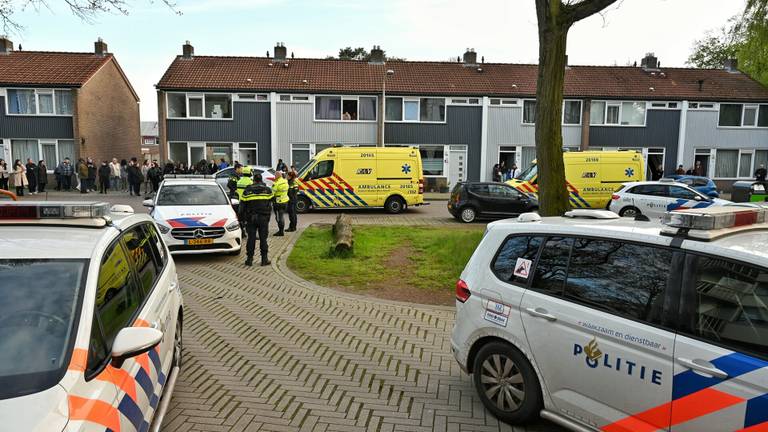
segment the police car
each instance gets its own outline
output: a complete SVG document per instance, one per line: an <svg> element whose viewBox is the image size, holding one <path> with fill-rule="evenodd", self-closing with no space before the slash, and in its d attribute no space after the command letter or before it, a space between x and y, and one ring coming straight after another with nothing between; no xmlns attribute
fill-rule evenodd
<svg viewBox="0 0 768 432"><path fill-rule="evenodd" d="M115 206L111 212L107 203L86 203L23 202L0 204L0 374L0 431L133 431L158 430L168 406L181 363L182 331L182 299L174 263L160 237L151 218L146 215L135 215L128 206Z"/></svg>
<svg viewBox="0 0 768 432"><path fill-rule="evenodd" d="M623 184L621 188L613 194L608 206L608 209L622 216L629 217L635 217L640 214L644 215L650 218L658 218L668 211L691 208L706 208L712 206L722 206L731 202L717 198L712 198L693 189L687 185L669 180L656 181L632 182Z"/></svg>
<svg viewBox="0 0 768 432"><path fill-rule="evenodd" d="M178 176L166 176L154 198L145 200L143 205L150 208L150 214L154 219L171 253L176 254L195 254L217 252L227 252L234 255L240 254L242 239L241 228L236 214L232 207L238 204L237 200L231 200L212 176Z"/></svg>
<svg viewBox="0 0 768 432"><path fill-rule="evenodd" d="M574 431L768 431L768 226L765 208L715 207L668 212L663 223L627 219L605 210L573 210L564 217L544 218L529 212L516 219L491 223L456 285L456 319L452 335L452 351L462 369L471 374L481 402L500 419L512 423L523 423L540 416Z"/></svg>

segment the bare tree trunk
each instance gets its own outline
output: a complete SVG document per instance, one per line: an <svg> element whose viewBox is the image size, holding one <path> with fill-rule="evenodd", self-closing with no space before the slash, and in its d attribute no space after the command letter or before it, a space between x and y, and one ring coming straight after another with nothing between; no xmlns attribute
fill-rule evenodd
<svg viewBox="0 0 768 432"><path fill-rule="evenodd" d="M550 216L561 215L569 209L568 193L565 184L565 177L562 147L562 112L566 46L568 29L551 22L543 23L539 22L539 38L540 42L537 84L536 124L535 137L537 152L539 198L539 211L542 216Z"/></svg>

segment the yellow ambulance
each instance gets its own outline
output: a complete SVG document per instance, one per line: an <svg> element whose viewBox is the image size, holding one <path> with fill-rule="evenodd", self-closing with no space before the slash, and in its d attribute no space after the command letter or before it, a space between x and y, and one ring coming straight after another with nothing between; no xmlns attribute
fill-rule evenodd
<svg viewBox="0 0 768 432"><path fill-rule="evenodd" d="M614 191L624 183L643 180L645 171L643 158L641 153L636 151L584 151L582 152L567 152L563 154L564 159L566 180L570 203L573 208L606 208ZM515 179L510 179L507 183L526 195L537 198L538 192L537 180L538 170L535 159L529 168L524 171Z"/></svg>
<svg viewBox="0 0 768 432"><path fill-rule="evenodd" d="M424 204L424 182L421 157L417 147L331 147L320 152L302 168L298 176L298 192L297 211L302 213L311 209L340 208L383 208L390 213L399 213L411 206L419 206Z"/></svg>

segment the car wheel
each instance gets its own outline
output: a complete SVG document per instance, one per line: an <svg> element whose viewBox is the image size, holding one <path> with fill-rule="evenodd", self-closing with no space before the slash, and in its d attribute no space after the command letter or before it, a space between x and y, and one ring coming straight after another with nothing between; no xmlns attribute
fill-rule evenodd
<svg viewBox="0 0 768 432"><path fill-rule="evenodd" d="M624 217L629 217L633 218L642 213L635 207L625 207L620 210L619 215L619 216Z"/></svg>
<svg viewBox="0 0 768 432"><path fill-rule="evenodd" d="M296 212L301 214L306 213L310 210L311 206L311 204L309 200L305 197L299 197L297 201L296 202Z"/></svg>
<svg viewBox="0 0 768 432"><path fill-rule="evenodd" d="M473 378L474 384L482 402L495 416L503 421L514 424L525 423L537 418L542 407L542 399L541 388L533 368L526 358L516 349L510 345L500 342L492 342L482 347L477 354L474 361Z"/></svg>
<svg viewBox="0 0 768 432"><path fill-rule="evenodd" d="M176 328L174 336L173 366L174 367L181 367L182 363L182 353L183 343L182 339L183 319L181 313L177 319Z"/></svg>
<svg viewBox="0 0 768 432"><path fill-rule="evenodd" d="M470 223L474 221L476 218L476 210L472 207L465 207L461 209L459 218L462 222L466 223Z"/></svg>
<svg viewBox="0 0 768 432"><path fill-rule="evenodd" d="M385 204L385 209L388 213L393 214L397 214L403 212L406 208L405 201L401 197L397 196L393 196L388 198Z"/></svg>

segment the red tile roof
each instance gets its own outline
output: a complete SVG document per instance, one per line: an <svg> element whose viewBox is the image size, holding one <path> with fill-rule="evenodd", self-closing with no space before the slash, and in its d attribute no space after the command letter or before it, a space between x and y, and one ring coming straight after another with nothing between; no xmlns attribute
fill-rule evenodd
<svg viewBox="0 0 768 432"><path fill-rule="evenodd" d="M0 85L36 85L80 87L103 65L112 59L112 55L98 56L93 53L15 51L14 51L0 55Z"/></svg>
<svg viewBox="0 0 768 432"><path fill-rule="evenodd" d="M438 62L395 61L377 65L361 61L318 59L290 59L284 63L261 57L227 57L197 56L189 60L179 56L171 64L157 85L159 89L194 90L268 91L320 93L381 93L383 75L388 68L396 72L387 78L387 91L396 94L431 95L535 96L537 66L522 64L482 64L475 67L467 67L460 63ZM655 72L644 71L641 67L595 66L572 66L566 72L565 97L716 100L753 100L768 101L768 89L744 74L712 69L663 68ZM699 80L704 80L700 91Z"/></svg>

